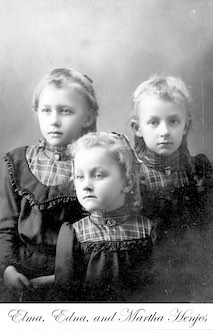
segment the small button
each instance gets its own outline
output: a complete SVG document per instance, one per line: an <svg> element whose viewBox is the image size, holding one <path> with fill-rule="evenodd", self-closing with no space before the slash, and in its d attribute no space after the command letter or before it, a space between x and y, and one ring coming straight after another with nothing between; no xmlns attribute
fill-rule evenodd
<svg viewBox="0 0 213 330"><path fill-rule="evenodd" d="M59 154L55 154L55 160L59 160L60 159L60 155Z"/></svg>
<svg viewBox="0 0 213 330"><path fill-rule="evenodd" d="M168 168L166 170L165 168L165 173L168 177L171 173L171 169L169 168Z"/></svg>
<svg viewBox="0 0 213 330"><path fill-rule="evenodd" d="M110 227L115 226L116 226L117 223L116 220L112 219L108 219L110 220L107 220L106 224Z"/></svg>

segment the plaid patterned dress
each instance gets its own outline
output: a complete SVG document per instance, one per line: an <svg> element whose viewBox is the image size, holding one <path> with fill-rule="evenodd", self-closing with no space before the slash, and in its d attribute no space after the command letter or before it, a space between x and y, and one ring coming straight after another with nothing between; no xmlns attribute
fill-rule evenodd
<svg viewBox="0 0 213 330"><path fill-rule="evenodd" d="M62 225L58 238L56 258L56 285L59 291L59 295L65 293L61 300L105 301L126 300L121 291L129 286L133 290L134 285L138 284L142 285L144 278L144 263L150 255L152 250L152 241L151 237L152 223L146 218L134 213L130 213L126 207L122 207L121 209L105 214L95 212L72 225L68 223Z"/></svg>
<svg viewBox="0 0 213 330"><path fill-rule="evenodd" d="M169 216L171 210L177 210L178 205L186 201L191 193L192 187L195 188L195 182L193 182L193 165L189 171L190 166L187 168L181 164L180 159L179 151L177 151L171 155L166 157L160 156L147 149L138 156L143 161L140 168L142 203L142 213L152 219L158 217L163 217Z"/></svg>
<svg viewBox="0 0 213 330"><path fill-rule="evenodd" d="M53 147L47 144L44 139L41 139L38 146L28 146L26 153L26 158L30 169L34 176L42 183L47 186L55 186L64 183L73 179L73 168L70 155L68 151L69 147Z"/></svg>
<svg viewBox="0 0 213 330"><path fill-rule="evenodd" d="M51 148L44 141L38 146L28 146L20 147L10 151L4 156L5 164L5 173L3 182L1 187L0 210L0 275L2 277L5 270L8 266L14 266L17 270L28 278L50 275L54 273L56 245L58 233L62 223L66 221L73 222L82 218L82 209L76 198L72 176L72 165L70 157L64 148ZM38 296L33 297L36 299L44 299ZM42 297L46 292L42 290Z"/></svg>
<svg viewBox="0 0 213 330"><path fill-rule="evenodd" d="M146 185L149 190L153 191L164 190L164 191L169 190L173 190L176 188L185 187L189 185L189 180L188 175L185 168L181 167L179 155L178 151L167 157L159 156L150 150L146 150L140 157L143 162L141 165L141 179L143 184Z"/></svg>

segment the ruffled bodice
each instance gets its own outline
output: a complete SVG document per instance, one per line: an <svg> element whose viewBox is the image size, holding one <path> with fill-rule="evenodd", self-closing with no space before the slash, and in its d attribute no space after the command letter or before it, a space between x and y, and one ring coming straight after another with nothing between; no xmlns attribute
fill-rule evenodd
<svg viewBox="0 0 213 330"><path fill-rule="evenodd" d="M76 198L73 181L71 179L70 181L66 180L66 183L60 185L54 186L47 186L43 184L34 176L29 167L26 158L26 151L28 147L20 147L8 153L4 157L6 163L7 163L11 184L15 192L20 196L25 196L31 205L36 205L40 210L52 207L57 204L61 202L66 202L71 201Z"/></svg>

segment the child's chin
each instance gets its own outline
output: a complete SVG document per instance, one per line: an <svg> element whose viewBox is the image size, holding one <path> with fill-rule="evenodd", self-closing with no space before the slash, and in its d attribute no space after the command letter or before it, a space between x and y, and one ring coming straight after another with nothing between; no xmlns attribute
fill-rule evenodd
<svg viewBox="0 0 213 330"><path fill-rule="evenodd" d="M89 212L89 213L96 212L105 212L105 210L103 210L103 207L93 206L95 207L87 207L89 206L83 208L87 209L85 210Z"/></svg>
<svg viewBox="0 0 213 330"><path fill-rule="evenodd" d="M160 156L166 157L169 156L174 152L172 151L167 150L163 150L156 153Z"/></svg>
<svg viewBox="0 0 213 330"><path fill-rule="evenodd" d="M94 206L82 205L86 211L90 212L90 213L95 211L99 211L101 209L96 206Z"/></svg>

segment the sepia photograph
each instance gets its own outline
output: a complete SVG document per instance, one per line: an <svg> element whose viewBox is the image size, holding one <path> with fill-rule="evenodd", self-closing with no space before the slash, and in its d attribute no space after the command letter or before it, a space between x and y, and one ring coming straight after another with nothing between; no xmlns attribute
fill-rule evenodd
<svg viewBox="0 0 213 330"><path fill-rule="evenodd" d="M213 0L0 0L0 269L0 304L3 319L0 329L93 329L212 329L213 317L211 313L213 298L213 131Z"/></svg>

